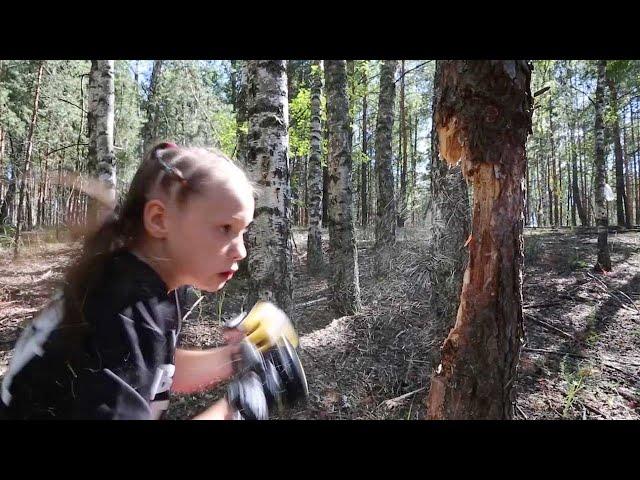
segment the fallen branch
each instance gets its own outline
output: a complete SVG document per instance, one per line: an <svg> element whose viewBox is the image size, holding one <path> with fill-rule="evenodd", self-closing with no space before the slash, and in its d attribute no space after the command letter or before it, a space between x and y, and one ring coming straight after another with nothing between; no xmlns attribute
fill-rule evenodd
<svg viewBox="0 0 640 480"><path fill-rule="evenodd" d="M523 416L525 420L528 420L528 417L521 408L518 404L516 404L516 408L519 413Z"/></svg>
<svg viewBox="0 0 640 480"><path fill-rule="evenodd" d="M557 301L553 301L544 303L525 305L523 305L523 309L543 308L560 304L566 303L565 300L555 300Z"/></svg>
<svg viewBox="0 0 640 480"><path fill-rule="evenodd" d="M640 396L635 394L635 393L625 388L621 387L617 388L617 393L621 396L627 400L628 400L637 404L640 404Z"/></svg>
<svg viewBox="0 0 640 480"><path fill-rule="evenodd" d="M389 409L393 408L398 405L400 401L408 397L426 389L427 387L425 386L397 397L383 401L378 406L378 408L383 405Z"/></svg>
<svg viewBox="0 0 640 480"><path fill-rule="evenodd" d="M597 409L596 408L591 406L585 402L580 400L576 401L588 410L599 415L608 420L608 416L601 412Z"/></svg>
<svg viewBox="0 0 640 480"><path fill-rule="evenodd" d="M573 340L579 343L583 342L572 335L548 323L538 319L534 317L532 313L528 313L524 316L532 321L541 325L549 330L553 331Z"/></svg>
<svg viewBox="0 0 640 480"><path fill-rule="evenodd" d="M307 302L297 305L297 307L305 307L318 303L328 300L328 297L323 297L318 299L317 299Z"/></svg>
<svg viewBox="0 0 640 480"><path fill-rule="evenodd" d="M597 360L601 362L605 365L611 366L610 363L611 362L629 366L636 366L640 367L640 363L626 362L610 359L606 360L596 357L591 357L583 355L571 353L571 352L549 350L545 349L538 349L525 347L521 349L524 351L546 353L560 355L564 355L578 358L587 359L593 359ZM627 371L623 373L629 374Z"/></svg>
<svg viewBox="0 0 640 480"><path fill-rule="evenodd" d="M611 288L608 286L600 279L591 274L592 273L587 272L586 275L595 280L605 289L605 293L607 293L620 303L623 308L630 310L625 303L621 300L613 293ZM615 288L615 291L625 296L629 301L635 310L640 314L640 310L633 300L626 295L625 293Z"/></svg>

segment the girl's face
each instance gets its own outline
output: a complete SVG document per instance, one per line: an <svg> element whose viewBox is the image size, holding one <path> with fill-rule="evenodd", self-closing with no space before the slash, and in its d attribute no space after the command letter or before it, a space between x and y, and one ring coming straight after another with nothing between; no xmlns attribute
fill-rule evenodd
<svg viewBox="0 0 640 480"><path fill-rule="evenodd" d="M181 207L172 201L167 207L166 224L167 229L166 244L174 275L178 285L192 285L198 289L213 292L222 288L238 269L238 262L245 258L247 254L242 237L253 218L254 202L250 188L243 179L233 177L225 180L216 180L206 192L190 196Z"/></svg>

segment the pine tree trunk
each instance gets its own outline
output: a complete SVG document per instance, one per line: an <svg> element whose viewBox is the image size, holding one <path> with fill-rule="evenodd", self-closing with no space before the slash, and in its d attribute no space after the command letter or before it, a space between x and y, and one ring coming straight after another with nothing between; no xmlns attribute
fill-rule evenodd
<svg viewBox="0 0 640 480"><path fill-rule="evenodd" d="M543 197L542 185L539 167L540 160L539 149L538 149L535 156L536 162L535 161L536 175L536 183L538 196L537 200L538 200L536 207L536 226L543 226L543 207L542 203Z"/></svg>
<svg viewBox="0 0 640 480"><path fill-rule="evenodd" d="M460 164L450 166L440 159L437 128L432 129L432 194L430 210L432 221L431 230L432 234L428 255L435 260L429 265L430 295L433 321L429 325L427 338L433 339L428 360L430 370L436 367L440 360L440 347L455 321L455 315L458 308L464 271L467 265L467 257L464 246L469 235L470 221L470 212L467 185L463 177ZM432 117L432 125L436 126L440 93L443 85L441 61L436 59L434 83Z"/></svg>
<svg viewBox="0 0 640 480"><path fill-rule="evenodd" d="M407 202L407 169L408 163L407 148L408 144L407 135L407 117L405 101L405 63L402 59L401 64L400 104L400 140L399 149L401 165L400 176L400 190L398 212L398 227L403 228L406 220Z"/></svg>
<svg viewBox="0 0 640 480"><path fill-rule="evenodd" d="M303 225L308 228L309 224L309 190L308 179L309 171L308 173L309 167L309 157L305 155L304 164L304 207L303 212L304 218Z"/></svg>
<svg viewBox="0 0 640 480"><path fill-rule="evenodd" d="M416 177L417 173L416 169L417 167L417 158L418 138L418 134L419 116L416 112L415 118L415 122L413 132L414 136L414 140L412 152L412 171L411 200L412 222L412 226L416 226L415 212L416 210L416 191L417 181Z"/></svg>
<svg viewBox="0 0 640 480"><path fill-rule="evenodd" d="M624 226L628 228L631 226L631 219L629 215L628 201L625 189L624 172L624 163L619 122L619 117L617 95L617 88L614 79L608 76L607 83L609 88L610 98L610 105L613 115L611 129L614 142L615 166L616 188L616 204L617 222L618 226Z"/></svg>
<svg viewBox="0 0 640 480"><path fill-rule="evenodd" d="M247 98L249 130L247 140L247 170L250 177L260 188L255 208L254 220L247 234L249 283L248 305L252 306L258 299L271 300L290 315L292 307L292 249L290 233L291 207L290 177L288 151L288 102L286 60L254 60L248 62L248 79Z"/></svg>
<svg viewBox="0 0 640 480"><path fill-rule="evenodd" d="M327 102L327 123L329 134L329 244L331 275L331 290L332 304L336 312L343 315L351 315L360 311L362 307L360 296L358 264L354 223L352 212L352 163L350 139L350 127L346 64L346 60L325 60L325 78Z"/></svg>
<svg viewBox="0 0 640 480"><path fill-rule="evenodd" d="M553 185L551 171L551 157L547 157L546 166L546 179L548 198L548 226L553 226L554 220L554 212L553 205L554 207L553 194Z"/></svg>
<svg viewBox="0 0 640 480"><path fill-rule="evenodd" d="M573 180L575 173L567 167L568 180L567 185L567 208L570 213L570 227L577 227L576 206L574 201L573 190ZM574 146L572 145L570 147L572 150L569 155L573 155L573 150ZM572 163L572 169L573 167L573 161Z"/></svg>
<svg viewBox="0 0 640 480"><path fill-rule="evenodd" d="M627 133L628 128L625 124L623 127L623 147L624 169L625 175L624 175L626 199L626 217L629 228L633 226L634 216L634 194L632 178L633 180L633 168L629 161L629 141ZM625 118L625 110L623 107L623 118Z"/></svg>
<svg viewBox="0 0 640 480"><path fill-rule="evenodd" d="M292 225L300 225L300 201L299 188L301 169L301 158L294 156L291 162L290 169L291 173L290 178L290 187L292 207Z"/></svg>
<svg viewBox="0 0 640 480"><path fill-rule="evenodd" d="M463 174L473 185L472 239L469 244L470 258L464 277L460 304L455 325L443 345L441 363L432 381L428 399L428 417L434 419L509 419L513 417L514 387L518 359L523 338L522 290L522 239L524 198L523 183L526 160L526 139L531 130L532 99L530 91L531 65L525 61L502 60L498 61L443 61L441 97L437 109L437 125L441 156L452 165L461 160Z"/></svg>
<svg viewBox="0 0 640 480"><path fill-rule="evenodd" d="M322 227L328 227L329 221L328 206L329 192L328 194L329 180L329 176L328 163L327 161L323 167L323 182L322 205ZM328 143L328 129L325 124L324 132L323 130L325 143Z"/></svg>
<svg viewBox="0 0 640 480"><path fill-rule="evenodd" d="M150 80L149 90L146 102L146 121L142 129L143 145L143 152L146 153L158 139L159 121L159 109L157 96L158 88L162 74L163 60L155 60L153 64L152 72Z"/></svg>
<svg viewBox="0 0 640 480"><path fill-rule="evenodd" d="M369 161L368 158L363 160L361 167L361 184L360 188L361 208L361 224L364 229L368 226L368 179ZM368 157L368 137L367 110L368 106L367 101L367 95L368 81L366 71L363 74L363 80L365 88L362 103L362 151L364 156Z"/></svg>
<svg viewBox="0 0 640 480"><path fill-rule="evenodd" d="M29 174L33 147L33 140L38 117L40 93L41 89L41 82L43 74L45 61L39 63L36 80L32 113L27 136L24 166L20 184L19 197L15 235L14 238L14 249L13 253L16 258L19 254L19 243L23 217L23 206L25 190L25 181Z"/></svg>
<svg viewBox="0 0 640 480"><path fill-rule="evenodd" d="M578 140L579 164L580 170L581 194L580 198L584 209L585 215L585 221L584 226L590 226L591 213L590 212L591 204L590 197L587 192L586 170L584 160L584 154L582 141L583 135L581 135L582 130L578 130Z"/></svg>
<svg viewBox="0 0 640 480"><path fill-rule="evenodd" d="M25 194L25 210L24 214L26 218L24 225L27 228L23 228L23 231L30 231L33 227L33 221L32 204L31 200L32 196L31 191L27 183Z"/></svg>
<svg viewBox="0 0 640 480"><path fill-rule="evenodd" d="M551 204L553 208L552 218L553 226L557 227L560 223L559 221L560 217L559 212L559 195L558 178L556 164L555 139L554 133L553 112L553 105L550 100L549 109L549 123L550 131L551 153L551 166L550 189L552 194L551 199Z"/></svg>
<svg viewBox="0 0 640 480"><path fill-rule="evenodd" d="M5 167L4 169L5 146L5 137L6 133L5 129L0 126L0 201L4 200L4 183L2 180L4 177L4 173ZM0 217L0 226L2 223L2 217ZM0 115L2 112L0 109ZM1 67L0 72L1 74ZM1 66L1 60L0 63Z"/></svg>
<svg viewBox="0 0 640 480"><path fill-rule="evenodd" d="M392 158L392 142L394 115L395 91L395 74L397 67L397 60L386 60L382 62L380 73L380 88L375 141L375 167L378 186L375 233L375 248L376 254L374 262L376 275L380 276L387 273L390 269L391 251L395 241L396 212L394 194L394 182Z"/></svg>
<svg viewBox="0 0 640 480"><path fill-rule="evenodd" d="M569 187L571 198L571 218L572 226L576 226L576 210L582 226L586 226L587 224L586 212L581 197L579 185L578 164L578 151L579 145L576 144L575 132L576 128L575 122L571 116L571 112L567 110L566 112L566 118L571 119L568 123L569 135L570 160L571 164L571 173ZM575 109L575 104L572 104L573 108Z"/></svg>
<svg viewBox="0 0 640 480"><path fill-rule="evenodd" d="M14 199L16 190L16 173L15 166L12 166L12 175L3 198L2 203L0 206L0 225L11 224L10 206L14 203ZM10 163L13 165L13 162Z"/></svg>
<svg viewBox="0 0 640 480"><path fill-rule="evenodd" d="M311 122L310 149L308 181L309 200L308 198L309 226L307 244L307 267L310 273L315 274L321 271L323 267L322 236L321 224L322 218L322 186L323 182L321 161L322 145L321 103L323 80L322 61L314 61L312 69L311 102Z"/></svg>
<svg viewBox="0 0 640 480"><path fill-rule="evenodd" d="M529 171L530 171L528 159L527 160L527 165L525 173L525 197L524 218L524 222L525 226L529 226L531 224L530 207L531 188L530 175Z"/></svg>
<svg viewBox="0 0 640 480"><path fill-rule="evenodd" d="M631 143L633 143L633 156L631 159L635 175L635 203L636 225L640 225L640 167L638 159L640 159L640 149L636 143L635 124L635 113L633 109L633 98L629 103L629 107L631 111Z"/></svg>
<svg viewBox="0 0 640 480"><path fill-rule="evenodd" d="M595 171L593 188L594 192L596 222L598 231L598 257L594 270L598 272L611 271L611 264L608 245L608 218L605 198L604 193L606 164L605 160L604 139L604 124L603 120L604 106L604 89L606 60L598 60L598 67L595 103Z"/></svg>
<svg viewBox="0 0 640 480"><path fill-rule="evenodd" d="M638 163L638 159L640 156L640 152L636 142L635 127L635 113L633 107L635 101L631 98L630 105L631 135L634 152L631 160L634 166L635 179L635 224L640 226L640 169Z"/></svg>
<svg viewBox="0 0 640 480"><path fill-rule="evenodd" d="M574 128L570 126L571 138L571 152L572 174L572 189L573 203L577 210L581 225L586 226L588 225L588 221L584 207L581 199L578 182L577 154L574 142L573 134Z"/></svg>

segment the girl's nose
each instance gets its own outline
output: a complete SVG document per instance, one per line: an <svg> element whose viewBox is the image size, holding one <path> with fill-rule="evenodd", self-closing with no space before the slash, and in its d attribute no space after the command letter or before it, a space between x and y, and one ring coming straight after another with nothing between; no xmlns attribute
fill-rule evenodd
<svg viewBox="0 0 640 480"><path fill-rule="evenodd" d="M238 241L234 242L231 248L230 254L232 259L235 261L239 261L245 258L247 254L246 248L242 237L240 237Z"/></svg>

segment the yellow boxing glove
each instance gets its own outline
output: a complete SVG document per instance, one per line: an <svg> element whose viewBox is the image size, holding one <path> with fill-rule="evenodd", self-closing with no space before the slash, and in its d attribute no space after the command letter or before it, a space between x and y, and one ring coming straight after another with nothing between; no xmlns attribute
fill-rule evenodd
<svg viewBox="0 0 640 480"><path fill-rule="evenodd" d="M263 353L273 347L282 336L286 337L294 348L298 347L299 341L298 336L288 316L280 309L271 302L260 300L254 306L245 317L241 315L226 323L227 328L238 328L244 332L247 336L247 340L254 344L262 354Z"/></svg>

